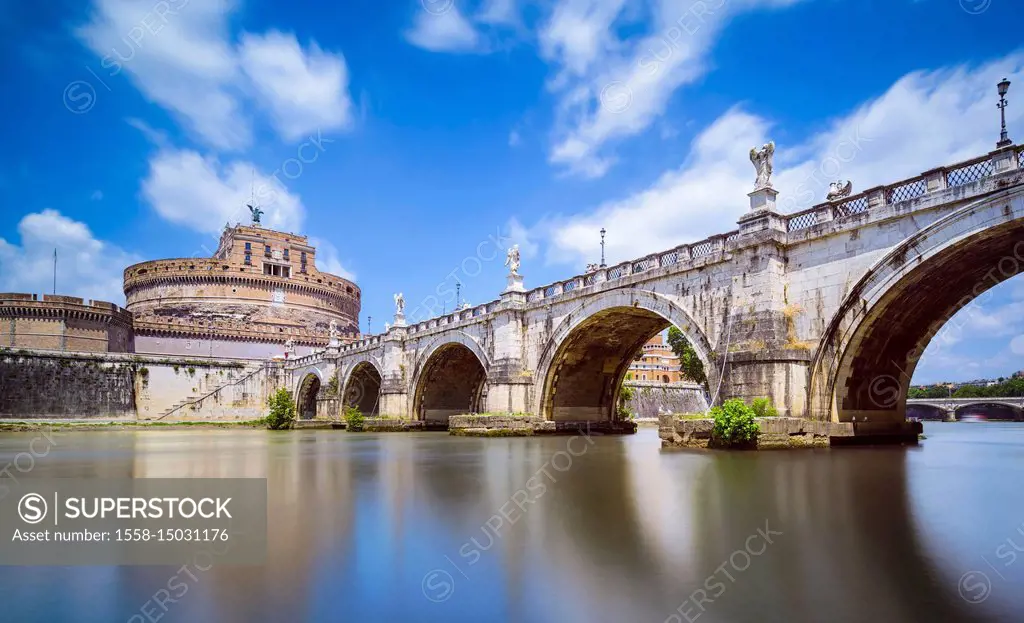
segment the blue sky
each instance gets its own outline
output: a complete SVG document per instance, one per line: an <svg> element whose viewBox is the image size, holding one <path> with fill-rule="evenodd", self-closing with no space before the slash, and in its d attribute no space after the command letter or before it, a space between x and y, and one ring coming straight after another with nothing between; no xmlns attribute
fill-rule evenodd
<svg viewBox="0 0 1024 623"><path fill-rule="evenodd" d="M320 246L319 268L355 278L363 290L363 326L380 330L393 311L391 293L402 290L415 317L452 308L456 279L471 304L493 300L504 285L504 246L520 243L528 288L576 274L599 257L599 228L608 229L608 259L614 262L730 230L747 206L748 146L776 140L776 183L786 212L819 202L827 189L813 172L844 140L858 148L837 173L863 189L986 152L998 137L993 84L1005 75L1013 81L1008 112L1011 137L1024 137L1024 49L1011 27L1024 22L1024 6L1013 0L351 0L344 2L246 0L111 0L27 2L0 0L0 50L4 55L5 96L0 99L0 199L0 291L50 291L52 248L61 248L58 291L121 302L121 269L136 260L211 254L223 223L247 220L246 202L254 179L270 225L307 233ZM1024 367L1024 285L1012 279L959 315L954 330L930 345L914 382L998 376Z"/></svg>

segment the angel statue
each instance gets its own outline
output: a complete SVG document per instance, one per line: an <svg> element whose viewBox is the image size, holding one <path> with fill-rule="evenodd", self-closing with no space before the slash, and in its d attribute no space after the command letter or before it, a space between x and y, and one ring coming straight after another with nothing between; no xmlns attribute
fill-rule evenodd
<svg viewBox="0 0 1024 623"><path fill-rule="evenodd" d="M259 225L261 221L260 220L261 216L265 213L258 206L251 204L246 204L251 213L252 219L252 223L255 225Z"/></svg>
<svg viewBox="0 0 1024 623"><path fill-rule="evenodd" d="M394 295L394 300L396 308L396 315L401 315L404 313L405 301L403 294L401 292Z"/></svg>
<svg viewBox="0 0 1024 623"><path fill-rule="evenodd" d="M507 252L506 260L504 265L510 267L510 275L518 275L518 270L520 266L520 253L518 244L514 244Z"/></svg>
<svg viewBox="0 0 1024 623"><path fill-rule="evenodd" d="M329 336L332 341L338 338L339 334L338 328L338 324L336 320L332 319L329 324Z"/></svg>
<svg viewBox="0 0 1024 623"><path fill-rule="evenodd" d="M826 198L827 201L832 201L846 197L850 195L852 191L852 182L848 180L844 182L843 180L838 180L831 183Z"/></svg>
<svg viewBox="0 0 1024 623"><path fill-rule="evenodd" d="M772 187L770 179L773 171L772 160L776 144L772 141L764 145L759 151L755 148L751 148L749 156L751 162L757 172L757 176L755 182L755 190Z"/></svg>

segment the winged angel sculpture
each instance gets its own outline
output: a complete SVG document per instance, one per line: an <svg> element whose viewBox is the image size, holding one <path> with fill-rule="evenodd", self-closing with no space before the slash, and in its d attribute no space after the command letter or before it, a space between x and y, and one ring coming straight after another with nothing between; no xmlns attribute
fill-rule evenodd
<svg viewBox="0 0 1024 623"><path fill-rule="evenodd" d="M749 156L751 162L757 172L757 176L755 182L755 190L773 187L770 180L773 170L772 160L775 149L775 143L773 141L766 144L759 150L755 148L751 148Z"/></svg>
<svg viewBox="0 0 1024 623"><path fill-rule="evenodd" d="M852 193L852 181L848 181L839 180L831 183L826 198L827 201L835 201L835 200L847 197Z"/></svg>

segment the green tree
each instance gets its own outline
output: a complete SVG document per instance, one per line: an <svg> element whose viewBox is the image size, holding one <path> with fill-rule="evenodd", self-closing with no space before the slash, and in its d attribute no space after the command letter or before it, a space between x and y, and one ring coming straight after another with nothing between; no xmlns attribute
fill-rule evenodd
<svg viewBox="0 0 1024 623"><path fill-rule="evenodd" d="M668 331L668 343L674 353L680 360L681 364L680 368L683 374L695 382L704 385L708 382L704 366L693 347L683 333L676 326L671 326Z"/></svg>
<svg viewBox="0 0 1024 623"><path fill-rule="evenodd" d="M988 390L992 388L975 385L962 385L952 393L954 398L976 398L985 397L991 395Z"/></svg>
<svg viewBox="0 0 1024 623"><path fill-rule="evenodd" d="M293 401L291 392L286 389L282 388L268 398L269 413L266 419L267 427L273 430L279 430L289 428L295 418L295 407Z"/></svg>

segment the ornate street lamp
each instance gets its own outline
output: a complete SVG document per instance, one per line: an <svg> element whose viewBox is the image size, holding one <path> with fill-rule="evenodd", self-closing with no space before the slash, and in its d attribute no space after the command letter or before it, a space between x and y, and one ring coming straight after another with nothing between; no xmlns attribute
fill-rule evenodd
<svg viewBox="0 0 1024 623"><path fill-rule="evenodd" d="M606 231L603 227L600 231L601 239L601 259L600 268L606 268L605 257L605 237Z"/></svg>
<svg viewBox="0 0 1024 623"><path fill-rule="evenodd" d="M1002 148L1012 145L1012 141L1008 137L1006 126L1005 111L1007 104L1005 97L1008 91L1011 82L1005 78L997 85L1000 100L997 106L1001 112L1001 130L1000 139L997 144L997 148Z"/></svg>

